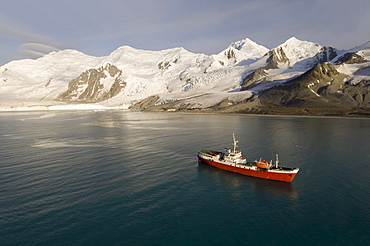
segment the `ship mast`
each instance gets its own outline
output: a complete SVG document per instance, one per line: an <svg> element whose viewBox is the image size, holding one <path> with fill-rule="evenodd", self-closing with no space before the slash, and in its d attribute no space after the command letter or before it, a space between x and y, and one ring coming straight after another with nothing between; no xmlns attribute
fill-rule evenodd
<svg viewBox="0 0 370 246"><path fill-rule="evenodd" d="M234 132L233 135L233 147L234 145L233 149L233 153L237 152L236 151L237 143L239 142L235 139Z"/></svg>

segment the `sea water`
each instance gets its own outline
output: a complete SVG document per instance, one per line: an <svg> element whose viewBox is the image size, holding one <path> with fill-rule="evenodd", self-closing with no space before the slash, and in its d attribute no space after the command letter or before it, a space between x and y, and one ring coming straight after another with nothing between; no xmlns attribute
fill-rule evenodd
<svg viewBox="0 0 370 246"><path fill-rule="evenodd" d="M293 117L275 116L161 114L120 111L99 112L46 112L0 113L0 245L368 245L370 238L370 120L364 119ZM239 139L238 148L248 160L273 159L278 152L281 165L301 168L293 183L285 183L254 178L217 169L197 162L196 153L198 149L222 150L226 147L232 147L232 133Z"/></svg>

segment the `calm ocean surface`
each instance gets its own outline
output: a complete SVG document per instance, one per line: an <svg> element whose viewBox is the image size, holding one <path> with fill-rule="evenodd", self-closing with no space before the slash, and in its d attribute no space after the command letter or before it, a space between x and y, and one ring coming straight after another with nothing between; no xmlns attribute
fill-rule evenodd
<svg viewBox="0 0 370 246"><path fill-rule="evenodd" d="M159 114L119 111L100 112L50 112L0 113L0 245L369 245L370 237L370 119L313 118L269 116ZM252 160L260 158L271 159L278 153L281 164L301 168L293 183L284 183L253 178L213 168L197 162L196 151L201 148L220 149L232 146L232 135L233 131L239 141L239 148L245 157Z"/></svg>

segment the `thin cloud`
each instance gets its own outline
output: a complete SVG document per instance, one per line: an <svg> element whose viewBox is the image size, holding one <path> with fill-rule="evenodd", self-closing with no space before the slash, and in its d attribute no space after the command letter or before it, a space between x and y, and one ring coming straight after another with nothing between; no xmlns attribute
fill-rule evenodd
<svg viewBox="0 0 370 246"><path fill-rule="evenodd" d="M20 54L24 55L30 58L38 58L53 51L59 51L60 49L64 49L68 46L57 43L51 39L51 38L25 31L21 29L6 23L5 21L0 21L0 34L7 36L25 43L19 46L18 50Z"/></svg>
<svg viewBox="0 0 370 246"><path fill-rule="evenodd" d="M60 49L56 47L39 43L26 43L19 46L19 52L33 59L35 59L41 57L54 51L59 51Z"/></svg>

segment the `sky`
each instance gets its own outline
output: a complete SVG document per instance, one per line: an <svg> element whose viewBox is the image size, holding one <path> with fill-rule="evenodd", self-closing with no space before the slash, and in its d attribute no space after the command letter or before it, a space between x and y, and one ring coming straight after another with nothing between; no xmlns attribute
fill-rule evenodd
<svg viewBox="0 0 370 246"><path fill-rule="evenodd" d="M0 9L0 66L12 60L40 57L50 52L65 49L74 49L93 56L106 56L119 47L125 45L140 49L151 50L160 50L178 47L183 47L193 53L216 54L225 49L233 42L248 38L259 44L271 49L283 43L291 37L341 49L349 49L370 41L370 0L364 0L174 0L28 0L3 0Z"/></svg>

